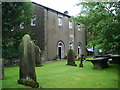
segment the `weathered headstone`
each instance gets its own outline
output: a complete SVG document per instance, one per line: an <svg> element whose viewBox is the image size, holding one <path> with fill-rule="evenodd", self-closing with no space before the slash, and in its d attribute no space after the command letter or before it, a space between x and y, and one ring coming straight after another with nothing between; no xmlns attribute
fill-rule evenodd
<svg viewBox="0 0 120 90"><path fill-rule="evenodd" d="M39 86L39 84L36 79L35 66L35 45L31 40L30 36L27 34L25 35L24 36L21 43L20 44L20 49L19 47L20 51L20 61L19 65L20 69L20 74L19 72L20 76L18 82L20 84L27 85L25 86L30 86L34 88L38 88Z"/></svg>
<svg viewBox="0 0 120 90"><path fill-rule="evenodd" d="M77 66L75 63L75 55L73 50L71 48L68 52L68 60L67 65L76 66Z"/></svg>
<svg viewBox="0 0 120 90"><path fill-rule="evenodd" d="M35 46L35 63L37 67L43 66L41 63L41 57L40 59L41 55L41 51L39 47L37 46Z"/></svg>

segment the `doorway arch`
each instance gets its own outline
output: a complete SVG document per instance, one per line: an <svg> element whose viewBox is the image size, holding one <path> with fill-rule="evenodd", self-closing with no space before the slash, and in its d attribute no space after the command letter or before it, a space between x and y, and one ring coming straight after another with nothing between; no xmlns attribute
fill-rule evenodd
<svg viewBox="0 0 120 90"><path fill-rule="evenodd" d="M61 41L59 41L57 45L57 55L59 55L60 59L64 58L64 43Z"/></svg>

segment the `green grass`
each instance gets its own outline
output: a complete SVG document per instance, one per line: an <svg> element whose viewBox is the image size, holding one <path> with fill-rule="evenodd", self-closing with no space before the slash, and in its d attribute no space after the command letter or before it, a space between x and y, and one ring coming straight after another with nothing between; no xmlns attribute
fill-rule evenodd
<svg viewBox="0 0 120 90"><path fill-rule="evenodd" d="M83 68L71 66L66 65L66 60L62 61L60 61L48 63L45 63L43 67L36 67L36 70L37 80L42 88L118 88L118 72L117 65L113 64L110 64L110 68L103 69L99 70L93 69L93 66L91 62L85 61L83 62L84 66ZM26 86L17 84L17 81L19 77L19 67L11 67L9 68L5 68L5 79L3 81L3 88L31 88ZM76 64L79 65L79 61L76 61Z"/></svg>

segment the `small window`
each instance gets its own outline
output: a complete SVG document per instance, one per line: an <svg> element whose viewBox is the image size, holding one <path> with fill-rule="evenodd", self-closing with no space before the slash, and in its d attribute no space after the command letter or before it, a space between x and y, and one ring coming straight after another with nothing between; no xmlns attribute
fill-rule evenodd
<svg viewBox="0 0 120 90"><path fill-rule="evenodd" d="M58 17L58 25L61 26L62 26L62 17Z"/></svg>
<svg viewBox="0 0 120 90"><path fill-rule="evenodd" d="M80 31L80 26L82 25L78 24L78 31Z"/></svg>
<svg viewBox="0 0 120 90"><path fill-rule="evenodd" d="M35 26L36 24L36 15L34 15L31 19L31 26Z"/></svg>
<svg viewBox="0 0 120 90"><path fill-rule="evenodd" d="M72 29L73 28L73 24L72 21L69 21L69 28Z"/></svg>
<svg viewBox="0 0 120 90"><path fill-rule="evenodd" d="M20 25L20 29L23 29L24 27L24 22L21 22Z"/></svg>

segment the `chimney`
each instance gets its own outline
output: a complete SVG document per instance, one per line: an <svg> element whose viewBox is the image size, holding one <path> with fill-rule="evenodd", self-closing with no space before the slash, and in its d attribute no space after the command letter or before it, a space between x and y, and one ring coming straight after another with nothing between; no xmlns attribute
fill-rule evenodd
<svg viewBox="0 0 120 90"><path fill-rule="evenodd" d="M64 14L68 14L68 11L64 11Z"/></svg>

